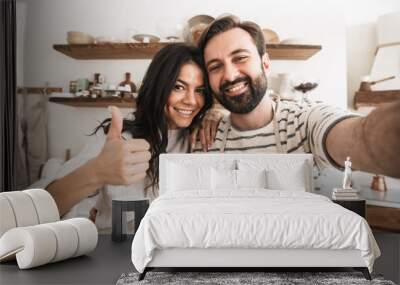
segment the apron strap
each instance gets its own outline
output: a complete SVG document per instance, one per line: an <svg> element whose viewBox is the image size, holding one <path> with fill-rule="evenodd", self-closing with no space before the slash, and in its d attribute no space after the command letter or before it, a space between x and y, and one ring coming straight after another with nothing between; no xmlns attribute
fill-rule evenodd
<svg viewBox="0 0 400 285"><path fill-rule="evenodd" d="M230 127L231 127L231 122L230 117L231 116L227 117L227 120L223 128L223 136L221 145L220 150L220 151L222 154L225 150L227 139Z"/></svg>
<svg viewBox="0 0 400 285"><path fill-rule="evenodd" d="M283 149L281 142L279 131L279 127L277 119L277 114L279 113L280 101L280 97L276 95L276 105L274 111L273 109L274 114L273 115L273 126L276 145L278 152L278 153L285 154L286 152L287 151ZM220 152L224 152L225 150L227 139L230 127L231 127L231 121L229 116L224 126L223 133L222 144L221 142Z"/></svg>
<svg viewBox="0 0 400 285"><path fill-rule="evenodd" d="M280 106L280 97L278 94L276 97L276 104L273 116L273 123L274 133L275 137L276 145L278 152L279 153L283 154L286 153L286 150L284 150L282 145L279 131L278 118L277 114L281 111L279 110Z"/></svg>

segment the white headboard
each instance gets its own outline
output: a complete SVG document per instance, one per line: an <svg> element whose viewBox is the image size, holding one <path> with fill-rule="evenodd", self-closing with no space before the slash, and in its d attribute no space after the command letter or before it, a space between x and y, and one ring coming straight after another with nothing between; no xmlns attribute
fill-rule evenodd
<svg viewBox="0 0 400 285"><path fill-rule="evenodd" d="M160 155L159 168L160 177L159 178L159 188L160 194L166 193L168 189L167 185L171 184L169 180L170 179L179 179L179 174L172 178L170 171L174 171L172 165L180 165L186 168L195 167L215 167L221 169L239 169L256 170L260 168L276 170L281 173L283 177L289 175L293 165L297 164L301 164L304 171L305 190L308 192L313 192L313 158L312 154L164 154Z"/></svg>

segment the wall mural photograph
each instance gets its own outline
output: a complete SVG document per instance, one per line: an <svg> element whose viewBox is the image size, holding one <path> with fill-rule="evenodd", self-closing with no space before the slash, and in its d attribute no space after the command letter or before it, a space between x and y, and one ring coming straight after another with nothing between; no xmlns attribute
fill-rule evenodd
<svg viewBox="0 0 400 285"><path fill-rule="evenodd" d="M2 284L267 284L400 284L400 277L400 64L400 2L396 0L338 1L240 1L82 0L2 0L1 4L0 63L1 154L0 197L0 271Z"/></svg>

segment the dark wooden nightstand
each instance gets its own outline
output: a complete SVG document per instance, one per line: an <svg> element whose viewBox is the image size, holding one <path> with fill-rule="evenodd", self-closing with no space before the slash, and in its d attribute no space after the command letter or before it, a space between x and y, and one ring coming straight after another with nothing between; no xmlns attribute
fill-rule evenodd
<svg viewBox="0 0 400 285"><path fill-rule="evenodd" d="M338 204L345 208L354 212L364 218L366 217L366 201L362 199L354 200L342 200L332 199L333 202Z"/></svg>
<svg viewBox="0 0 400 285"><path fill-rule="evenodd" d="M127 226L127 221L126 212L133 211L135 214L135 231L136 231L149 206L149 200L147 199L127 200L124 199L120 200L112 200L112 240L120 242L126 239L127 235L126 236Z"/></svg>

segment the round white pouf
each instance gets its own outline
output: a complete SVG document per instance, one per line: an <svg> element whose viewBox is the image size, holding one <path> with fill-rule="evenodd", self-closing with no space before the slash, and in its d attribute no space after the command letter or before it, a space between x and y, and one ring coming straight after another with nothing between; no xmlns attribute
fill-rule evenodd
<svg viewBox="0 0 400 285"><path fill-rule="evenodd" d="M35 225L39 223L38 215L32 199L31 200L30 196L22 191L13 191L9 192L3 192L0 194L9 201L14 213L17 227L21 227Z"/></svg>
<svg viewBox="0 0 400 285"><path fill-rule="evenodd" d="M71 224L64 221L60 222L57 222L45 224L41 226L46 227L52 230L56 236L57 244L57 248L55 256L51 262L55 262L73 257L78 249L78 234L74 228Z"/></svg>
<svg viewBox="0 0 400 285"><path fill-rule="evenodd" d="M37 212L39 220L39 224L49 223L52 222L59 221L60 217L59 213L58 208L53 198L49 192L45 190L41 189L31 189L27 190L22 191L29 195L33 202Z"/></svg>
<svg viewBox="0 0 400 285"><path fill-rule="evenodd" d="M51 229L39 225L34 226L13 228L5 233L0 240L0 261L4 258L8 258L16 253L17 262L20 269L26 269L42 265L51 262L55 255L56 254L57 244L56 236Z"/></svg>
<svg viewBox="0 0 400 285"><path fill-rule="evenodd" d="M15 256L20 269L26 269L78 256L85 254L95 249L98 239L98 234L96 226L88 219L82 218L75 218L73 219L26 227L19 227L8 230L0 239L0 261L13 259Z"/></svg>
<svg viewBox="0 0 400 285"><path fill-rule="evenodd" d="M94 250L97 244L98 238L98 232L95 224L88 219L84 218L72 218L74 219L65 220L66 223L69 223L74 226L78 234L79 241L78 242L78 248L74 256L74 257L82 255Z"/></svg>
<svg viewBox="0 0 400 285"><path fill-rule="evenodd" d="M0 227L0 237L6 232L10 229L15 228L16 226L16 221L14 213L9 201L0 192L0 220L1 218Z"/></svg>

